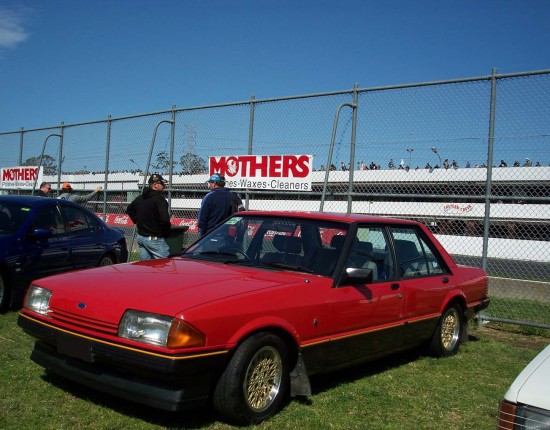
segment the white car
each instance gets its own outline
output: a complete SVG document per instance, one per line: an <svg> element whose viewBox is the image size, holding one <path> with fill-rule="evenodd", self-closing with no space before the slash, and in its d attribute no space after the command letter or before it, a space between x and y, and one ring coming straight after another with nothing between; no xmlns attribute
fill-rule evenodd
<svg viewBox="0 0 550 430"><path fill-rule="evenodd" d="M507 429L511 430L524 429L531 429L535 430L550 429L550 344L538 354L521 372L504 395L504 399L500 404L499 412L498 429Z"/></svg>

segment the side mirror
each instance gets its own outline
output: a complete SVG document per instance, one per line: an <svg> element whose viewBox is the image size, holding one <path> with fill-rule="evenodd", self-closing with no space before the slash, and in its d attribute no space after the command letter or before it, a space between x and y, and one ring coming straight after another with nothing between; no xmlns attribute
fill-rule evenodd
<svg viewBox="0 0 550 430"><path fill-rule="evenodd" d="M342 280L343 283L352 284L371 284L373 281L373 273L371 269L357 268L346 268Z"/></svg>
<svg viewBox="0 0 550 430"><path fill-rule="evenodd" d="M30 236L32 239L39 240L46 240L52 237L52 233L51 229L43 228L39 228L41 229L36 229L31 232Z"/></svg>

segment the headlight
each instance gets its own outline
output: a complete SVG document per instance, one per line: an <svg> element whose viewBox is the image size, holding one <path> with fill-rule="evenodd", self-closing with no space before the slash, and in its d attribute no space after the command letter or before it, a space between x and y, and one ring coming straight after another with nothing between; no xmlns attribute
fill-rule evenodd
<svg viewBox="0 0 550 430"><path fill-rule="evenodd" d="M517 411L516 428L537 430L538 429L546 429L550 428L550 411L545 410L536 408L529 406L518 406Z"/></svg>
<svg viewBox="0 0 550 430"><path fill-rule="evenodd" d="M121 321L118 332L119 336L140 342L171 348L178 348L204 345L205 339L203 335L195 329L183 321L172 317L133 310L127 310Z"/></svg>
<svg viewBox="0 0 550 430"><path fill-rule="evenodd" d="M525 405L517 405L503 400L500 404L498 427L496 428L506 430L527 429L540 430L550 428L550 411Z"/></svg>
<svg viewBox="0 0 550 430"><path fill-rule="evenodd" d="M31 285L26 295L24 307L30 310L43 315L47 315L49 307L49 304L52 293L52 291L33 285Z"/></svg>

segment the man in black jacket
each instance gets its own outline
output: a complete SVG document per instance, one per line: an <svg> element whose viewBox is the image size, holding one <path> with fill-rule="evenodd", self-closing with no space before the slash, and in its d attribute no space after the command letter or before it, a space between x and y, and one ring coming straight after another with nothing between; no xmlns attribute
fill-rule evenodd
<svg viewBox="0 0 550 430"><path fill-rule="evenodd" d="M34 195L44 197L49 197L49 195L51 191L51 184L48 182L42 182L40 185L40 186L39 190L36 191Z"/></svg>
<svg viewBox="0 0 550 430"><path fill-rule="evenodd" d="M151 175L148 182L149 186L144 189L143 193L136 198L128 207L126 212L137 227L137 242L139 246L140 259L145 260L159 258L166 258L169 254L169 247L164 238L168 236L171 227L168 207L168 203L164 197L163 192L167 181L159 174L156 173Z"/></svg>

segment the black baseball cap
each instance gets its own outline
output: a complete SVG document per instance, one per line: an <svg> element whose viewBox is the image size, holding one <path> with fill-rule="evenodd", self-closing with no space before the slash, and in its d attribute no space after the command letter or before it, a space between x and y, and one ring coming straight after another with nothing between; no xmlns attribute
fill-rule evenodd
<svg viewBox="0 0 550 430"><path fill-rule="evenodd" d="M154 182L159 182L163 184L167 184L169 182L163 178L160 174L159 174L156 173L151 175L148 181L149 184L156 183Z"/></svg>

